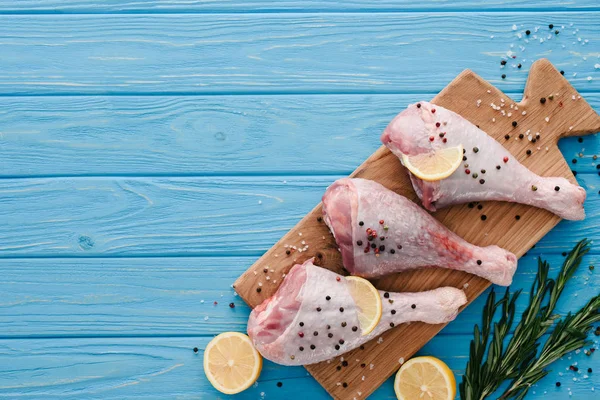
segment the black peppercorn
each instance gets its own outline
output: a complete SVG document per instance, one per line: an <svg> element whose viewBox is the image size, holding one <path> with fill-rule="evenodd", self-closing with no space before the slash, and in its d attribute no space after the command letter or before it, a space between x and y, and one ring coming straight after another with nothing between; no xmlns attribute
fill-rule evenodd
<svg viewBox="0 0 600 400"><path fill-rule="evenodd" d="M510 135L506 134L504 138L507 140L510 139Z"/></svg>
<svg viewBox="0 0 600 400"><path fill-rule="evenodd" d="M196 347L194 347L193 350L194 353L198 353L199 349Z"/></svg>
<svg viewBox="0 0 600 400"><path fill-rule="evenodd" d="M545 104L546 102L546 98L542 97L541 99L540 97L540 102L541 104Z"/></svg>
<svg viewBox="0 0 600 400"><path fill-rule="evenodd" d="M565 72L562 70L560 72L561 75L564 75Z"/></svg>
<svg viewBox="0 0 600 400"><path fill-rule="evenodd" d="M486 215L482 215L481 218L482 221L484 221L488 218L487 217Z"/></svg>
<svg viewBox="0 0 600 400"><path fill-rule="evenodd" d="M384 298L389 298L389 296L390 296L388 292L385 292L384 294Z"/></svg>
<svg viewBox="0 0 600 400"><path fill-rule="evenodd" d="M518 215L516 215L515 218L516 220L520 220L520 216Z"/></svg>
<svg viewBox="0 0 600 400"><path fill-rule="evenodd" d="M505 79L506 78L506 74L502 74L501 78L502 76L502 79Z"/></svg>
<svg viewBox="0 0 600 400"><path fill-rule="evenodd" d="M416 309L416 304L412 304L411 307L412 309Z"/></svg>
<svg viewBox="0 0 600 400"><path fill-rule="evenodd" d="M501 168L500 164L499 166L498 164L496 167L497 170L500 170Z"/></svg>
<svg viewBox="0 0 600 400"><path fill-rule="evenodd" d="M482 260L477 260L477 264L480 265L482 265Z"/></svg>
<svg viewBox="0 0 600 400"><path fill-rule="evenodd" d="M560 189L560 187L559 186L555 186L554 190L558 192Z"/></svg>
<svg viewBox="0 0 600 400"><path fill-rule="evenodd" d="M331 298L330 296L326 296L326 300L328 301L332 299Z"/></svg>
<svg viewBox="0 0 600 400"><path fill-rule="evenodd" d="M516 127L518 125L517 121L513 121L512 124L513 127Z"/></svg>
<svg viewBox="0 0 600 400"><path fill-rule="evenodd" d="M507 61L505 60L501 60L500 64L504 66L505 65L507 64Z"/></svg>
<svg viewBox="0 0 600 400"><path fill-rule="evenodd" d="M531 33L531 31L530 30L526 30L525 34L526 32L526 35L530 35Z"/></svg>
<svg viewBox="0 0 600 400"><path fill-rule="evenodd" d="M523 139L524 138L524 134L520 133L522 134L519 134L519 139Z"/></svg>
<svg viewBox="0 0 600 400"><path fill-rule="evenodd" d="M530 149L529 148L526 152L527 155L531 155L531 153L532 153Z"/></svg>
<svg viewBox="0 0 600 400"><path fill-rule="evenodd" d="M313 351L316 347L315 345L311 345L310 347Z"/></svg>

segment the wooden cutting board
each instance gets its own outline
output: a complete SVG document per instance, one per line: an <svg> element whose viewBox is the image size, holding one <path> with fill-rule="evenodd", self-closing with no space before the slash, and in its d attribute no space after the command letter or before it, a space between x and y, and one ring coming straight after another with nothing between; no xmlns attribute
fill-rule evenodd
<svg viewBox="0 0 600 400"><path fill-rule="evenodd" d="M600 131L600 117L547 59L540 59L532 65L522 101L517 103L470 70L465 70L431 101L456 112L477 125L501 143L522 163L536 173L545 176L562 176L576 183L570 167L556 146L560 137L589 134ZM383 341L374 340L364 346L341 356L348 362L348 367L341 367L341 357L306 368L335 399L364 399L399 368L401 360L407 360L442 329L444 325L430 325L421 323L399 325L382 335ZM275 292L284 274L295 264L314 256L319 265L343 274L341 258L334 240L325 224L320 220L321 208L320 203L237 280L233 288L253 308ZM547 211L528 206L497 202L485 202L481 210L462 205L440 210L433 215L450 229L468 241L480 246L495 244L511 251L519 257L527 251L561 220ZM486 280L463 272L435 268L393 275L372 282L380 289L394 291L421 291L444 286L452 286L464 289L470 303L491 284ZM406 172L398 159L382 146L354 171L351 176L375 180L392 190L418 202ZM528 131L534 136L539 131L540 137L534 144L527 139L517 140L518 135ZM306 243L308 250L287 255L285 245L293 245L302 248ZM501 110L494 109L490 103L501 106ZM517 121L517 127L512 126L512 121ZM546 100L543 105L540 100L543 96Z"/></svg>

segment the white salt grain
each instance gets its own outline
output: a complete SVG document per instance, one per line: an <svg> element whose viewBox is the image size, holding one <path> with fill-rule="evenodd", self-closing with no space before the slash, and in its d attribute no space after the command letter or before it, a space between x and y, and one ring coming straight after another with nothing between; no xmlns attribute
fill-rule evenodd
<svg viewBox="0 0 600 400"><path fill-rule="evenodd" d="M545 117L545 121L548 122L549 122L549 117Z"/></svg>

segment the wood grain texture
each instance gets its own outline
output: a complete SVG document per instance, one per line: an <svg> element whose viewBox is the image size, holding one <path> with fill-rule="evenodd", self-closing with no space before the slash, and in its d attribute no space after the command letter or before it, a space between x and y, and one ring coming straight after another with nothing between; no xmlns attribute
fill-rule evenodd
<svg viewBox="0 0 600 400"><path fill-rule="evenodd" d="M305 93L398 93L415 92L435 94L465 68L469 67L504 90L522 91L530 61L546 55L560 67L567 65L569 74L578 73L572 80L577 90L600 91L600 79L586 80L594 71L596 53L588 43L599 42L600 34L594 22L600 18L600 11L563 15L556 13L394 13L270 14L265 18L242 14L196 15L70 15L49 17L42 15L0 15L0 53L2 57L2 71L0 75L0 94L128 94ZM550 39L542 43L517 38L511 25L527 27L542 26ZM523 69L500 70L500 60L510 49L511 42L515 45L514 51L527 60ZM547 28L549 23L565 26L565 33L553 36ZM527 44L526 50L522 53L517 46ZM509 73L505 80L501 80L501 73ZM572 35L574 29L580 29L580 34Z"/></svg>
<svg viewBox="0 0 600 400"><path fill-rule="evenodd" d="M0 258L23 257L124 257L164 256L260 256L299 221L321 198L327 186L342 176L281 176L267 177L248 177L152 178L63 178L41 179L0 179ZM600 240L600 228L593 218L600 214L600 202L598 176L578 174L579 183L588 189L588 198L585 204L588 219L578 222L564 221L537 247L542 251L565 251L583 237ZM511 225L510 232L518 231L534 217L528 212L519 212L523 219ZM486 213L492 222L497 217L487 209L492 203L485 203L482 211L473 211L470 218L479 218L480 214ZM320 226L320 232L329 240L329 234L325 226ZM337 251L332 247L328 255L337 258ZM298 237L292 241L297 245L302 239Z"/></svg>
<svg viewBox="0 0 600 400"><path fill-rule="evenodd" d="M538 174L545 176L562 176L576 182L557 146L559 137L600 131L600 116L587 104L548 60L542 59L533 64L522 101L518 105L519 109L527 113L520 120L520 125L535 132L541 132L542 136L536 145L543 147L528 157L526 150L531 144L513 140L506 142L504 136L513 119L489 107L480 108L475 105L478 99L483 99L484 104L509 100L502 92L469 70L464 71L433 99L433 103L453 110L480 127L506 147L513 157ZM465 205L451 207L436 212L434 216L450 229L469 242L482 246L495 244L521 256L555 226L561 220L547 211L523 205L495 202L491 202L486 208L487 221L483 221ZM399 367L398 359L408 359L444 326L415 323L402 325L383 334L383 344L372 341L366 344L369 356L378 361L376 368L378 373L360 381L361 367L348 368L343 373L336 370L335 363L324 362L307 366L308 370L335 399L347 399L348 388L363 392L366 397ZM284 253L284 245L301 235L311 247L297 262L314 256L320 265L341 273L342 267L341 258L332 235L328 235L325 224L316 220L322 213L321 203L236 281L235 289L249 305L256 306L275 292L276 288L268 285L259 293L255 290L263 278L254 272L267 266L277 274L286 273L293 264L288 258L277 256ZM465 289L468 300L472 301L490 285L487 280L458 271L435 269L426 269L385 277L375 281L379 289L398 291L421 291L443 286L452 286ZM406 172L397 158L382 146L350 176L375 180L393 191L418 201ZM353 382L346 389L336 384L342 377ZM515 212L527 219L527 224L515 224ZM554 93L554 100L542 104L539 99ZM356 357L361 350L357 349L343 355L348 358ZM567 104L573 95L577 99Z"/></svg>
<svg viewBox="0 0 600 400"><path fill-rule="evenodd" d="M101 176L271 174L319 174L348 175L365 159L380 146L379 135L392 118L409 104L421 100L429 100L432 96L419 94L393 95L357 95L196 96L0 97L0 177L57 176ZM579 143L575 137L561 140L559 147L567 160L577 159L577 164L571 165L578 173L597 172L594 155L600 154L599 142L593 137ZM593 108L600 109L600 93L591 93L584 96ZM519 94L510 96L517 101L521 98ZM511 127L507 132L514 134L515 130Z"/></svg>
<svg viewBox="0 0 600 400"><path fill-rule="evenodd" d="M224 400L231 397L216 392L204 377L202 366L203 351L210 337L190 337L186 338L128 338L0 340L0 398L53 399L163 399L167 398ZM585 356L583 352L560 361L553 365L554 370L536 386L532 388L529 397L556 400L568 398L569 388L573 393L572 400L593 399L595 394L590 388L600 386L600 373L585 374L585 370L597 360ZM302 367L284 367L265 361L258 384L232 398L239 399L306 399L308 394L315 399L330 398L314 379L310 377ZM458 377L464 372L470 336L452 336L452 346L448 346L448 337L436 337L421 349L419 355L433 355L443 359ZM391 378L374 393L371 398L391 400L395 398ZM582 374L564 371L570 365L577 361ZM564 383L561 388L556 388L553 383L558 380ZM365 376L373 373L367 366ZM194 346L199 349L198 353L193 353ZM277 382L281 382L283 387L277 387ZM572 381L572 377L577 377L578 381Z"/></svg>
<svg viewBox="0 0 600 400"><path fill-rule="evenodd" d="M210 336L227 331L245 331L250 308L236 295L231 286L240 272L255 261L255 257L177 257L173 258L44 259L22 259L0 260L0 326L0 338L51 338L137 336ZM600 273L589 272L588 265L600 265L600 255L596 253L587 257L569 285L562 301L558 304L557 313L562 314L581 307L589 296L583 294L600 286ZM527 304L527 296L537 270L537 258L541 253L536 249L521 259L512 290L523 289L525 293L516 304L517 313L522 312ZM485 296L481 296L439 334L448 337L471 334L474 324L480 323ZM543 255L551 266L551 276L556 274L564 258L560 253ZM232 301L236 308L228 307Z"/></svg>
<svg viewBox="0 0 600 400"><path fill-rule="evenodd" d="M517 0L493 0L482 3L475 0L437 0L431 3L421 3L410 0L385 0L374 2L370 2L366 0L351 0L341 3L336 0L285 0L274 3L267 0L240 0L234 1L212 0L159 0L143 1L107 0L103 1L93 0L23 0L16 1L3 0L0 3L0 12L7 13L118 13L129 12L176 13L213 12L233 12L238 13L249 12L284 11L304 12L308 11L319 12L380 11L402 11L406 10L435 11L463 11L508 10L515 11L524 10L528 11L533 10L575 10L580 11L597 10L597 4L592 0L565 1L557 0L539 0L527 3Z"/></svg>

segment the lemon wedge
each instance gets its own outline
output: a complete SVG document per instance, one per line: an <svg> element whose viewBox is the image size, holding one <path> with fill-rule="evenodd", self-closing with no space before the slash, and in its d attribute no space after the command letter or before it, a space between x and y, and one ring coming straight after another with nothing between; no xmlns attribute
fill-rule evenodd
<svg viewBox="0 0 600 400"><path fill-rule="evenodd" d="M382 302L379 293L375 287L366 279L354 276L348 276L346 279L352 297L357 305L359 322L362 336L367 335L373 331L381 319L382 313Z"/></svg>
<svg viewBox="0 0 600 400"><path fill-rule="evenodd" d="M249 337L243 334L236 332L225 332L215 337L207 346L204 355L204 371L208 379L214 388L225 394L236 394L250 387L258 378L262 368L262 358L258 352L254 347Z"/></svg>
<svg viewBox="0 0 600 400"><path fill-rule="evenodd" d="M445 363L434 357L424 356L414 358L405 363L400 369L396 375L394 383L394 387L396 395L399 400L412 400L417 399L440 400L454 400L456 393L456 381L453 373Z"/></svg>
<svg viewBox="0 0 600 400"><path fill-rule="evenodd" d="M437 181L448 177L457 170L463 159L463 148L460 144L459 146L436 150L432 153L415 155L411 156L402 154L402 163L410 172L420 179L427 181Z"/></svg>

